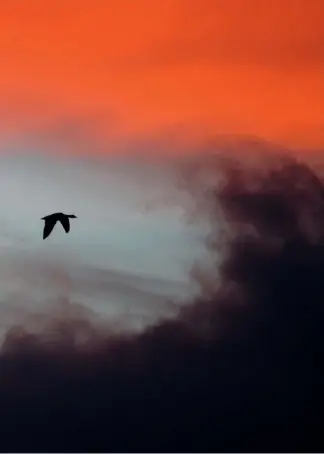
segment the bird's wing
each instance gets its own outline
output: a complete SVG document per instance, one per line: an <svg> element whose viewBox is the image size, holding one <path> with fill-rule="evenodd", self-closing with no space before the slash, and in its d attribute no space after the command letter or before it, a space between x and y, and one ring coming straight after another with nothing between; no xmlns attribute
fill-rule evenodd
<svg viewBox="0 0 324 454"><path fill-rule="evenodd" d="M45 220L45 224L43 232L43 239L45 239L49 236L53 229L56 223L56 221L50 220L46 219L48 220Z"/></svg>
<svg viewBox="0 0 324 454"><path fill-rule="evenodd" d="M60 221L66 233L68 233L70 229L70 225L69 218L65 217L67 218L64 218L60 219Z"/></svg>

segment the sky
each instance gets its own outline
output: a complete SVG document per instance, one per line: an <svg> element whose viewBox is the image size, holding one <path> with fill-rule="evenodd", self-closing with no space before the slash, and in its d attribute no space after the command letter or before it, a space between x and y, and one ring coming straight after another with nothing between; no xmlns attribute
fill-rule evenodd
<svg viewBox="0 0 324 454"><path fill-rule="evenodd" d="M101 452L178 452L194 451L235 452L277 451L287 446L286 452L323 452L322 420L318 419L324 405L323 382L323 288L324 242L323 184L307 165L280 159L269 170L264 165L266 152L287 150L299 156L305 152L323 162L324 138L324 0L0 0L0 417L1 423L0 452ZM42 217L55 212L75 214L68 235L59 224L44 242ZM222 156L234 152L247 164L249 152L257 150L260 167L218 166L225 163L206 155L213 150ZM209 190L220 182L220 191ZM138 335L124 335L134 329Z"/></svg>
<svg viewBox="0 0 324 454"><path fill-rule="evenodd" d="M47 143L70 140L70 148L113 152L112 141L127 142L158 135L201 135L234 134L254 135L293 147L322 148L324 143L324 60L323 56L324 36L323 24L324 8L322 0L274 0L270 1L244 0L110 0L58 0L49 3L38 0L16 0L0 4L0 46L1 64L0 87L0 121L3 138L17 141L36 140Z"/></svg>
<svg viewBox="0 0 324 454"><path fill-rule="evenodd" d="M297 149L322 149L324 145L324 31L323 27L324 7L322 0L257 1L253 0L91 0L58 0L51 2L36 0L15 0L0 4L0 174L1 228L0 232L2 320L9 309L20 314L48 306L48 299L64 298L110 316L117 316L127 311L149 317L163 308L164 314L176 311L174 302L193 294L194 286L190 278L190 268L205 252L203 241L206 235L206 226L188 224L185 213L192 202L178 190L171 156L181 150L189 154L194 144L220 136L251 136ZM56 211L75 213L78 217L72 224L71 232L68 236L59 228L43 243L41 217Z"/></svg>

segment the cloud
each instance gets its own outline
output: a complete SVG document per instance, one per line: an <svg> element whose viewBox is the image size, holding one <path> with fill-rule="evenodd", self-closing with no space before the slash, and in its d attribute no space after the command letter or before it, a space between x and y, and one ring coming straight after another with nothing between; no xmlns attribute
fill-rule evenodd
<svg viewBox="0 0 324 454"><path fill-rule="evenodd" d="M87 316L77 313L62 319L52 317L42 333L30 334L22 326L10 329L0 354L0 408L2 424L1 449L13 451L120 451L241 451L321 451L323 447L321 411L324 402L322 357L323 347L324 185L320 177L305 163L286 157L273 159L271 163L253 165L232 160L220 161L221 176L208 186L206 205L215 229L208 241L211 252L217 256L221 252L222 262L212 278L220 279L220 285L211 290L202 283L202 293L195 301L183 308L176 319L160 322L139 334L118 335L94 329ZM226 228L221 244L219 238L219 212Z"/></svg>
<svg viewBox="0 0 324 454"><path fill-rule="evenodd" d="M31 154L24 151L19 154L0 155L0 203L2 207L0 237L0 282L1 340L7 328L14 323L50 313L61 297L91 310L93 317L116 324L118 330L139 330L161 318L175 316L186 298L194 293L196 288L188 275L192 263L205 253L202 241L205 232L199 228L187 225L183 214L190 201L190 196L185 197L175 188L176 173L170 164L156 159L102 156L94 158L75 155L66 156L35 153ZM77 214L78 220L71 228L71 233L67 236L61 226L56 227L47 241L42 241L43 216L56 211ZM169 204L160 201L166 194L169 198ZM153 208L149 211L144 209L149 202ZM187 203L182 207L183 198Z"/></svg>

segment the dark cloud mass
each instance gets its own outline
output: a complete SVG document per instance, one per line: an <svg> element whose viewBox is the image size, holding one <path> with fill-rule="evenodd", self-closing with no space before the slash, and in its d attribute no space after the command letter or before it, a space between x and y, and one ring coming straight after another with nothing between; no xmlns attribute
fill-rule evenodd
<svg viewBox="0 0 324 454"><path fill-rule="evenodd" d="M209 247L217 254L222 253L223 261L215 276L210 275L205 279L195 270L202 288L201 296L192 304L183 308L177 319L161 323L140 334L116 336L96 331L85 316L51 320L42 334L28 334L23 327L13 327L8 333L0 355L0 412L1 418L0 451L30 451L95 452L110 451L203 452L232 451L292 451L300 452L323 451L322 430L323 391L324 205L324 186L322 180L305 164L289 158L276 159L271 165L260 166L241 165L232 160L221 165L222 172L217 184L205 192L209 211L218 233L208 239ZM219 238L219 211L223 213L225 233ZM217 274L218 286L212 286Z"/></svg>

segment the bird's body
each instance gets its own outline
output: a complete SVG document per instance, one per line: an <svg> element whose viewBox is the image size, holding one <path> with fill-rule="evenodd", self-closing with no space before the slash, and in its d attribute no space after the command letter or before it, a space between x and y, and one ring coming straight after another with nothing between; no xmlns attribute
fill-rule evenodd
<svg viewBox="0 0 324 454"><path fill-rule="evenodd" d="M70 229L70 225L69 218L78 218L74 215L67 215L63 213L54 213L41 218L41 219L45 221L45 224L43 234L43 238L44 240L49 236L57 222L61 223L66 233L68 233Z"/></svg>

